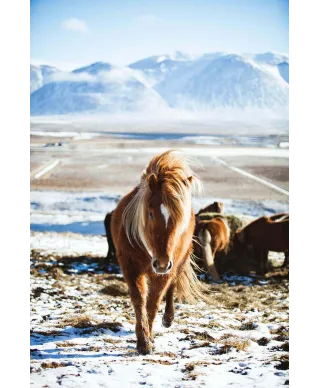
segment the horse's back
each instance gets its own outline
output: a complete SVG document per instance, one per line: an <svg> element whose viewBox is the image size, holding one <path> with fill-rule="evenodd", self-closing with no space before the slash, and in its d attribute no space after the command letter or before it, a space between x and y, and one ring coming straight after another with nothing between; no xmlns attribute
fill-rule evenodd
<svg viewBox="0 0 320 388"><path fill-rule="evenodd" d="M269 230L267 231L268 241L269 239L270 250L279 251L284 251L289 249L289 220L290 219L286 218L280 221L272 221L268 224L269 226Z"/></svg>

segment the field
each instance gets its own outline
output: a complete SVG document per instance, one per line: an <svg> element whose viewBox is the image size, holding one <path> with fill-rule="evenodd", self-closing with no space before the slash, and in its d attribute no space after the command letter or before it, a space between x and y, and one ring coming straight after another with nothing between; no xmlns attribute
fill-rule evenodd
<svg viewBox="0 0 320 388"><path fill-rule="evenodd" d="M168 329L161 326L162 305L156 320L155 331L155 350L151 356L139 356L135 350L134 317L126 286L116 263L106 263L107 243L104 234L102 221L106 212L113 209L120 197L137 183L141 172L152 156L167 148L180 148L194 160L196 171L203 181L205 189L204 196L194 201L195 210L216 200L224 200L226 213L239 213L257 216L288 210L288 149L281 147L277 136L261 137L238 137L202 134L171 138L160 136L150 139L133 134L117 136L113 134L79 134L67 127L58 128L44 128L56 132L43 136L33 133L41 129L34 127L31 138L31 247L30 251L31 283L31 387L133 387L142 385L157 387L196 387L200 386L273 387L289 384L289 350L288 271L280 268L284 258L282 254L270 253L271 268L266 277L225 275L221 284L209 283L211 304L201 303L197 305L177 304L174 324Z"/></svg>

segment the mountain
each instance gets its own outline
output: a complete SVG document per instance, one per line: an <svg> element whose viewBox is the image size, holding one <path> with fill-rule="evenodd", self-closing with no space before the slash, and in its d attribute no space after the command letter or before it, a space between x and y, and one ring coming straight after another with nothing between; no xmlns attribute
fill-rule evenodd
<svg viewBox="0 0 320 388"><path fill-rule="evenodd" d="M80 68L74 70L71 72L76 74L83 73L87 73L92 75L96 75L103 72L108 72L114 68L114 66L108 63L104 62L97 62L90 65Z"/></svg>
<svg viewBox="0 0 320 388"><path fill-rule="evenodd" d="M289 63L289 57L287 54L272 52L268 52L264 53L261 53L253 55L252 57L256 62L263 63L271 65L277 65L281 63L285 62Z"/></svg>
<svg viewBox="0 0 320 388"><path fill-rule="evenodd" d="M212 111L216 109L235 108L242 110L250 108L286 112L288 108L289 85L288 70L288 58L279 56L277 60L270 54L257 56L220 53L204 55L190 65L171 74L160 83L155 86L155 90L166 100L171 107L195 111Z"/></svg>
<svg viewBox="0 0 320 388"><path fill-rule="evenodd" d="M32 93L30 98L31 108L31 115L57 115L73 113L106 113L152 111L157 111L168 108L166 102L151 88L144 84L143 80L139 80L131 69L125 68L112 68L108 72L105 66L98 71L95 66L92 67L88 66L87 71L79 69L71 73L61 73L54 82L49 83Z"/></svg>
<svg viewBox="0 0 320 388"><path fill-rule="evenodd" d="M43 65L38 66L34 65L30 65L30 93L38 89L48 82L50 82L52 75L58 72L60 72L61 71L56 68L51 66Z"/></svg>
<svg viewBox="0 0 320 388"><path fill-rule="evenodd" d="M152 56L131 64L127 67L119 67L106 62L98 62L76 69L71 72L63 72L48 66L31 67L31 90L35 90L31 95L31 115L55 115L73 113L91 113L156 112L177 113L178 117L181 112L207 114L217 117L226 113L228 117L234 117L235 112L242 112L244 117L248 117L255 112L283 118L288 116L289 84L289 56L284 54L269 52L257 54L233 54L221 52L208 53L195 57L179 52L167 55Z"/></svg>
<svg viewBox="0 0 320 388"><path fill-rule="evenodd" d="M144 77L151 86L152 86L162 81L169 75L177 70L182 69L190 64L194 58L190 55L185 53L178 51L171 54L167 54L155 56L148 57L131 64L127 67L139 71Z"/></svg>
<svg viewBox="0 0 320 388"><path fill-rule="evenodd" d="M267 52L268 53L254 55L253 58L259 65L272 72L276 75L280 75L288 84L289 82L289 56L284 54L279 53Z"/></svg>

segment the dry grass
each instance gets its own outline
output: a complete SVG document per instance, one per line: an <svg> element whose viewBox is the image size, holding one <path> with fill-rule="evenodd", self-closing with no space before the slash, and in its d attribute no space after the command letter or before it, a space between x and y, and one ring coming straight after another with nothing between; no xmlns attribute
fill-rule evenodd
<svg viewBox="0 0 320 388"><path fill-rule="evenodd" d="M186 364L184 368L181 371L181 372L186 373L190 372L194 370L196 365L198 365L194 362L192 362L187 364Z"/></svg>
<svg viewBox="0 0 320 388"><path fill-rule="evenodd" d="M280 327L275 329L271 329L270 332L272 334L276 334L280 336L285 336L285 337L289 336L289 330L288 328L284 326L280 326Z"/></svg>
<svg viewBox="0 0 320 388"><path fill-rule="evenodd" d="M30 332L31 336L32 334L46 336L61 336L64 334L59 330L50 330L48 331L32 331Z"/></svg>
<svg viewBox="0 0 320 388"><path fill-rule="evenodd" d="M70 317L67 318L61 322L60 323L60 327L64 327L71 326L75 328L80 328L80 329L84 328L94 330L101 329L105 329L113 331L111 332L116 332L120 331L123 326L121 323L117 322L100 321L89 316L85 314L83 315L77 315Z"/></svg>
<svg viewBox="0 0 320 388"><path fill-rule="evenodd" d="M205 367L209 365L214 364L214 362L202 361L197 361L195 362L187 363L181 371L181 372L186 374L186 376L182 378L183 381L190 380L196 380L197 378L200 374L195 371L195 368L198 366L205 366Z"/></svg>
<svg viewBox="0 0 320 388"><path fill-rule="evenodd" d="M215 342L217 340L207 332L206 331L202 332L194 331L190 331L186 338L184 339L191 340L199 340L210 341Z"/></svg>
<svg viewBox="0 0 320 388"><path fill-rule="evenodd" d="M169 357L174 359L178 356L174 353L169 351L166 351L162 352L157 352L156 354L160 356L167 357Z"/></svg>
<svg viewBox="0 0 320 388"><path fill-rule="evenodd" d="M235 348L238 351L244 351L248 348L250 344L250 340L248 339L237 338L233 337L235 338L229 338L223 341L225 347Z"/></svg>
<svg viewBox="0 0 320 388"><path fill-rule="evenodd" d="M103 341L107 343L115 344L120 342L121 341L120 339L110 338L103 338Z"/></svg>
<svg viewBox="0 0 320 388"><path fill-rule="evenodd" d="M257 340L258 345L262 346L266 346L270 341L270 339L265 337L263 337Z"/></svg>
<svg viewBox="0 0 320 388"><path fill-rule="evenodd" d="M245 322L241 325L243 326L240 326L239 330L255 330L257 328L257 324L256 323L252 321L247 321L249 322Z"/></svg>
<svg viewBox="0 0 320 388"><path fill-rule="evenodd" d="M103 293L112 296L116 297L119 296L128 296L129 294L127 285L122 281L116 280L114 281L108 281L108 284L100 291Z"/></svg>
<svg viewBox="0 0 320 388"><path fill-rule="evenodd" d="M278 346L275 346L270 349L273 351L282 351L289 352L289 342L284 342L284 343Z"/></svg>
<svg viewBox="0 0 320 388"><path fill-rule="evenodd" d="M74 347L78 345L78 344L70 342L65 341L65 342L56 343L57 347L61 348L62 347Z"/></svg>
<svg viewBox="0 0 320 388"><path fill-rule="evenodd" d="M210 346L210 342L206 341L198 344L191 345L189 348L191 351L191 349L195 349L204 347L208 347Z"/></svg>
<svg viewBox="0 0 320 388"><path fill-rule="evenodd" d="M158 364L165 365L173 365L174 363L167 360L155 359L144 359L141 361L144 361L146 363Z"/></svg>
<svg viewBox="0 0 320 388"><path fill-rule="evenodd" d="M285 370L289 369L289 355L287 354L279 356L275 356L273 360L278 362L275 366L276 369L281 370Z"/></svg>
<svg viewBox="0 0 320 388"><path fill-rule="evenodd" d="M67 363L61 362L62 363L58 362L42 362L41 365L42 368L45 369L51 369L56 368L63 367L67 365Z"/></svg>

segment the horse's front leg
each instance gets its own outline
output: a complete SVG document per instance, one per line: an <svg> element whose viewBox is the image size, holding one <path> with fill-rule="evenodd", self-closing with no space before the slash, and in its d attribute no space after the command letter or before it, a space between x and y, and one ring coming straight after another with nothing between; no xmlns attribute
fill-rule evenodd
<svg viewBox="0 0 320 388"><path fill-rule="evenodd" d="M146 302L148 289L145 275L140 274L132 278L127 277L127 283L128 283L131 300L134 308L136 320L136 328L135 328L137 339L137 351L142 354L149 354L152 349L152 343L150 340L150 335L147 312L146 307Z"/></svg>
<svg viewBox="0 0 320 388"><path fill-rule="evenodd" d="M261 259L263 259L264 267L264 274L268 273L269 271L269 266L268 255L269 251L268 250L264 250L263 254L263 258Z"/></svg>
<svg viewBox="0 0 320 388"><path fill-rule="evenodd" d="M283 267L289 266L289 250L288 250L284 252L285 258L284 262L282 266Z"/></svg>
<svg viewBox="0 0 320 388"><path fill-rule="evenodd" d="M152 278L150 282L148 298L147 303L147 308L148 318L150 337L153 338L153 326L156 315L159 309L159 307L165 292L170 283L170 279L165 275L158 275Z"/></svg>
<svg viewBox="0 0 320 388"><path fill-rule="evenodd" d="M166 294L166 302L165 311L163 316L162 321L163 326L167 328L171 326L174 318L174 299L175 283L173 282L169 287Z"/></svg>

